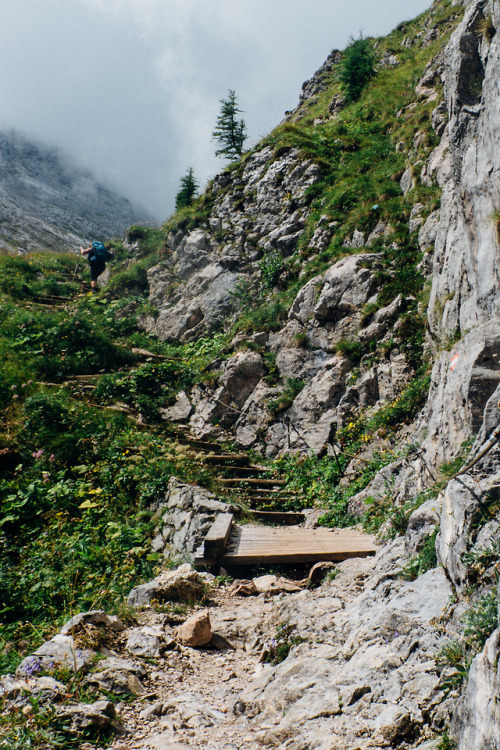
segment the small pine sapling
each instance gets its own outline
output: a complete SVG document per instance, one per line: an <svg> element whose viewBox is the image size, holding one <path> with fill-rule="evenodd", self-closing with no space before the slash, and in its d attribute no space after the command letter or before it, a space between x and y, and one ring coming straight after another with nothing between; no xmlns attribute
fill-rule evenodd
<svg viewBox="0 0 500 750"><path fill-rule="evenodd" d="M238 159L242 155L244 143L247 137L246 132L246 126L243 119L238 120L238 116L241 112L236 99L236 95L234 90L229 90L227 98L220 100L221 105L221 109L216 126L212 134L212 139L220 144L220 148L216 149L216 155L224 157L230 160Z"/></svg>

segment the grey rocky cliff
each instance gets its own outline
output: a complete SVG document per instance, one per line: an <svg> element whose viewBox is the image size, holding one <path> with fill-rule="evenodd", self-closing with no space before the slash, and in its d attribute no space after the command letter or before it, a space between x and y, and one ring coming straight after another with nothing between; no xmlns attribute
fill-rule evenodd
<svg viewBox="0 0 500 750"><path fill-rule="evenodd" d="M156 334L162 339L188 341L200 335L223 329L238 306L237 295L242 285L256 283L261 274L258 263L265 255L275 253L287 258L294 250L303 231L307 210L305 192L318 178L319 168L310 160L303 160L295 149L276 157L271 148L267 147L252 154L240 172L224 173L215 179L211 188L214 204L208 221L199 228L170 234L166 241L167 258L148 272L151 302L158 308L158 314L144 321L147 330Z"/></svg>
<svg viewBox="0 0 500 750"><path fill-rule="evenodd" d="M499 86L500 50L497 32L490 36L484 28L489 22L496 31L500 25L500 10L497 2L471 2L462 23L452 37L446 51L445 91L449 122L439 150L439 166L436 176L443 189L441 212L434 253L433 281L429 310L429 322L433 336L438 340L454 334L457 329L464 332L497 316L499 309L498 289L500 280L498 220L496 216L500 208L498 188L500 177L500 158L498 144L500 125L500 90Z"/></svg>
<svg viewBox="0 0 500 750"><path fill-rule="evenodd" d="M146 211L133 207L129 201L96 181L90 173L74 165L62 153L33 142L14 132L0 133L0 247L25 252L47 249L67 252L96 237L107 239L121 235L133 223L152 219Z"/></svg>

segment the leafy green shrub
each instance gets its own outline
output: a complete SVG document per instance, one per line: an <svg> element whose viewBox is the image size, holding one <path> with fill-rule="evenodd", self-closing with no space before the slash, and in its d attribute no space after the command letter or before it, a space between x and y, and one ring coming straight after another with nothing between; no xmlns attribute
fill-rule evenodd
<svg viewBox="0 0 500 750"><path fill-rule="evenodd" d="M457 744L454 740L450 738L449 734L448 729L445 729L439 740L438 744L436 746L436 750L454 750L457 748Z"/></svg>
<svg viewBox="0 0 500 750"><path fill-rule="evenodd" d="M363 355L363 346L361 342L357 341L352 341L345 339L343 339L336 344L336 349L339 353L343 354L347 357L354 363L359 363Z"/></svg>
<svg viewBox="0 0 500 750"><path fill-rule="evenodd" d="M500 560L500 541L494 538L489 546L471 550L464 554L463 561L467 570L467 576L469 581L480 581L487 569L492 565Z"/></svg>
<svg viewBox="0 0 500 750"><path fill-rule="evenodd" d="M493 592L482 597L469 609L464 617L464 636L469 644L476 652L481 650L492 633L498 626L498 599L496 593Z"/></svg>
<svg viewBox="0 0 500 750"><path fill-rule="evenodd" d="M141 240L147 237L149 230L145 226L137 225L132 225L128 230L126 236L127 242L132 243Z"/></svg>
<svg viewBox="0 0 500 750"><path fill-rule="evenodd" d="M37 268L24 257L12 256L8 256L0 256L0 290L14 299L21 299L32 296L31 284L37 279Z"/></svg>
<svg viewBox="0 0 500 750"><path fill-rule="evenodd" d="M56 397L40 393L37 394L27 399L24 406L24 413L26 418L25 425L25 430L29 436L34 436L42 443L52 435L66 432L69 428L71 420L69 410L66 404L64 404Z"/></svg>
<svg viewBox="0 0 500 750"><path fill-rule="evenodd" d="M257 305L252 309L244 312L238 320L235 325L233 333L240 331L248 332L255 331L274 331L279 329L288 310L288 306L279 299ZM251 302L250 307L255 303Z"/></svg>
<svg viewBox="0 0 500 750"><path fill-rule="evenodd" d="M194 370L188 366L175 361L168 361L159 363L147 363L128 373L119 373L104 375L99 381L95 390L95 396L106 403L118 399L135 408L150 420L158 421L159 416L158 408L166 405L168 401L175 393L191 384L194 379Z"/></svg>
<svg viewBox="0 0 500 750"><path fill-rule="evenodd" d="M267 408L273 416L286 409L292 404L296 397L302 390L305 386L305 382L298 378L292 377L290 378L286 378L285 387L279 396L270 400L267 404Z"/></svg>
<svg viewBox="0 0 500 750"><path fill-rule="evenodd" d="M284 262L282 256L277 250L266 253L258 263L261 270L263 286L267 289L272 289L275 285L284 267Z"/></svg>
<svg viewBox="0 0 500 750"><path fill-rule="evenodd" d="M147 266L137 261L128 268L113 275L110 280L106 288L107 293L114 295L138 295L148 290Z"/></svg>
<svg viewBox="0 0 500 750"><path fill-rule="evenodd" d="M139 253L141 257L151 255L155 256L163 250L165 245L165 233L163 229L152 228L138 225L134 225L127 231L127 239L129 243L137 242L139 247Z"/></svg>
<svg viewBox="0 0 500 750"><path fill-rule="evenodd" d="M457 640L450 640L443 645L436 657L436 662L438 666L454 670L452 674L447 675L445 679L441 681L440 686L446 693L457 688L465 682L467 678L472 658L464 642Z"/></svg>
<svg viewBox="0 0 500 750"><path fill-rule="evenodd" d="M59 382L69 376L76 374L89 374L116 368L131 363L134 357L122 348L116 347L108 337L100 331L97 322L88 316L69 317L50 312L31 316L30 325L24 323L11 347L20 354L27 355L37 376Z"/></svg>
<svg viewBox="0 0 500 750"><path fill-rule="evenodd" d="M401 394L388 405L380 409L370 421L370 428L375 429L385 426L394 426L396 427L409 422L418 412L424 405L427 398L430 382L430 375L425 375L411 381Z"/></svg>
<svg viewBox="0 0 500 750"><path fill-rule="evenodd" d="M404 566L400 574L403 579L409 581L415 580L421 575L437 566L436 545L436 540L438 529L435 530L426 540L420 552Z"/></svg>

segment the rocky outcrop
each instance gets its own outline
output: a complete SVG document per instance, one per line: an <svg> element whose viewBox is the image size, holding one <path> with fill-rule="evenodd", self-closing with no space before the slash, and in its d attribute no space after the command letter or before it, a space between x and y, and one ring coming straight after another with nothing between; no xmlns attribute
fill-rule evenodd
<svg viewBox="0 0 500 750"><path fill-rule="evenodd" d="M499 314L498 288L500 283L498 217L499 208L498 187L500 179L500 160L497 140L500 127L499 112L500 92L498 86L500 63L497 30L500 26L500 11L496 2L478 0L469 4L463 21L452 36L446 51L445 93L449 116L449 123L437 155L440 166L435 173L443 191L440 222L436 239L433 269L433 282L429 310L429 322L433 336L440 341L458 330L465 332Z"/></svg>
<svg viewBox="0 0 500 750"><path fill-rule="evenodd" d="M152 219L146 211L132 206L128 200L98 183L91 174L75 166L63 154L31 141L16 133L0 133L0 246L11 250L26 252L47 249L65 251L77 249L79 245L96 237L105 239L120 236L131 224Z"/></svg>
<svg viewBox="0 0 500 750"><path fill-rule="evenodd" d="M497 629L488 640L482 653L473 660L470 669L467 687L454 714L452 728L458 740L458 750L469 750L469 748L500 748L500 711L497 698L500 694L500 684L498 670L498 662L500 655L500 629Z"/></svg>
<svg viewBox="0 0 500 750"><path fill-rule="evenodd" d="M258 263L273 253L285 258L293 252L302 233L307 211L305 192L318 178L319 170L313 160L306 160L293 148L277 156L269 146L254 152L240 170L224 173L215 179L210 191L213 202L209 220L198 228L169 234L166 243L167 258L148 272L151 300L158 309L158 316L143 319L146 329L155 332L161 339L189 341L204 333L223 329L238 306L245 287L255 287L263 273Z"/></svg>
<svg viewBox="0 0 500 750"><path fill-rule="evenodd" d="M199 573L191 568L191 564L184 564L174 571L166 571L148 583L142 584L132 589L128 596L127 602L129 606L136 607L148 606L152 601L159 602L171 601L176 602L195 602L203 600L206 586L206 579Z"/></svg>
<svg viewBox="0 0 500 750"><path fill-rule="evenodd" d="M220 501L210 492L195 485L184 484L172 477L166 497L159 502L156 517L158 525L153 543L154 552L162 552L169 557L191 557L202 542L207 532L217 515L221 513L231 512L232 506Z"/></svg>
<svg viewBox="0 0 500 750"><path fill-rule="evenodd" d="M469 440L479 432L487 403L499 384L500 332L500 319L494 318L486 323L476 327L450 350L442 352L436 359L432 372L425 424L426 438L425 443L428 459L432 465L439 465L451 461L456 455L463 443Z"/></svg>

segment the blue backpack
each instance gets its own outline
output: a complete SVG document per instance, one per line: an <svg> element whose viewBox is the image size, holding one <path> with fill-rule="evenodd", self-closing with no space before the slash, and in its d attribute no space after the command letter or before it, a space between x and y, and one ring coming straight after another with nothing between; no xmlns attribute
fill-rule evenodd
<svg viewBox="0 0 500 750"><path fill-rule="evenodd" d="M96 257L101 259L107 261L113 258L112 254L110 253L102 242L98 241L94 241L92 244L92 254L91 252L92 257Z"/></svg>

